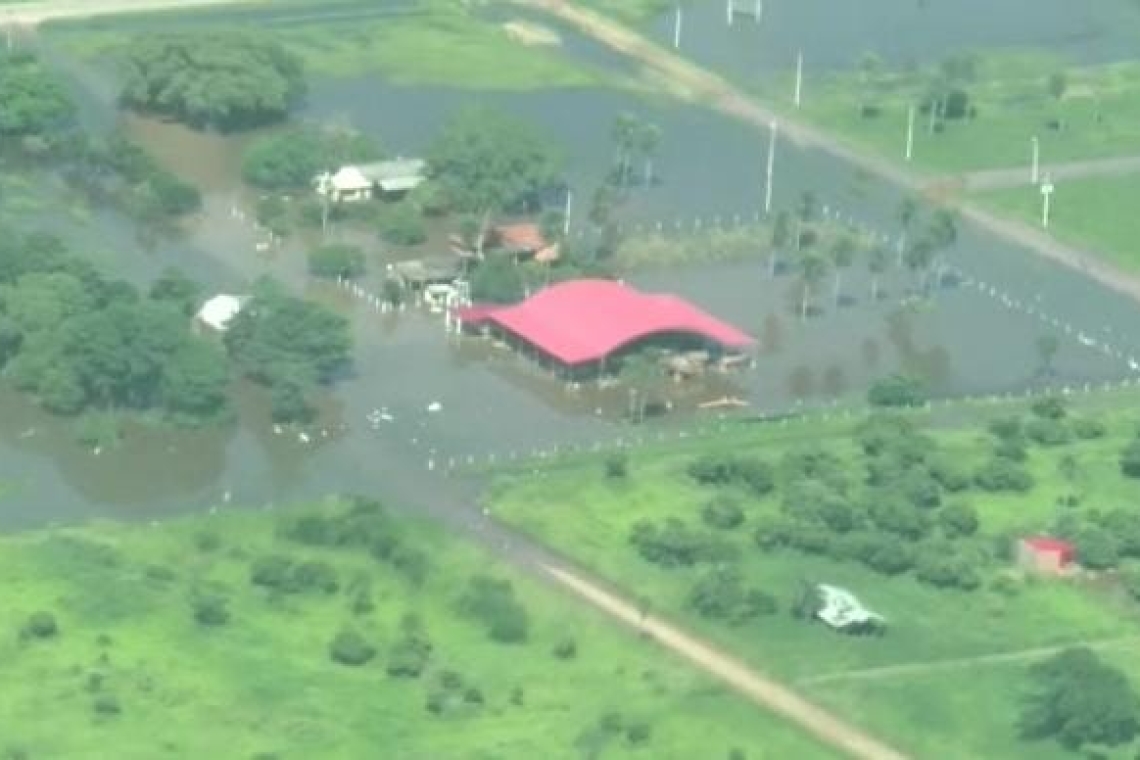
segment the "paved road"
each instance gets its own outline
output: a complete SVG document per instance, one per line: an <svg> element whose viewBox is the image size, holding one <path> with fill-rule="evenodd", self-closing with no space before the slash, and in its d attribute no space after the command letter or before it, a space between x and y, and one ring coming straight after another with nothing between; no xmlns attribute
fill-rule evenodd
<svg viewBox="0 0 1140 760"><path fill-rule="evenodd" d="M1115 176L1140 173L1140 156L1122 157L1040 165L1039 170L1040 176L1049 176L1055 180L1062 180L1101 176ZM957 175L949 175L932 182L931 185L951 185L967 191L997 189L1024 186L1031 184L1031 169L1027 166L1018 168L1006 169L984 170Z"/></svg>
<svg viewBox="0 0 1140 760"><path fill-rule="evenodd" d="M944 196L931 187L929 178L920 177L886 159L865 153L836 136L805 123L792 120L759 102L721 77L662 47L605 16L562 0L509 0L515 4L551 14L615 50L640 61L660 76L661 84L670 88L675 94L710 106L765 130L778 121L781 137L799 146L813 147L913 192L956 207L964 219L981 229L1080 272L1102 284L1140 302L1140 276L1106 263L1094 253L1066 245L1021 222L998 217L981 208L956 198L951 193Z"/></svg>
<svg viewBox="0 0 1140 760"><path fill-rule="evenodd" d="M8 3L0 2L0 23L13 23L23 25L35 25L46 21L69 18L81 18L144 11L176 10L241 3L266 2L270 0L61 0L34 0L30 2Z"/></svg>

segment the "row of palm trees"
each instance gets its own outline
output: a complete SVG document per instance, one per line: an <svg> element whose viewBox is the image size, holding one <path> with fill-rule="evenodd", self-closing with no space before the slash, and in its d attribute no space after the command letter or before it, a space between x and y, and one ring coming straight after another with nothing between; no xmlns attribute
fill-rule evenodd
<svg viewBox="0 0 1140 760"><path fill-rule="evenodd" d="M814 193L806 192L801 195L794 212L780 211L772 221L768 276L775 276L778 252L789 251L794 254L793 264L802 284L800 304L801 319L806 319L812 297L829 272L833 274L832 300L839 307L843 294L843 275L862 256L871 278L870 301L879 301L881 280L892 264L899 269L906 268L914 278L916 292L929 294L931 282L941 282L945 264L944 255L958 241L957 220L952 211L939 208L923 219L918 201L908 197L901 202L896 214L900 229L898 243L893 253L886 244L868 239L849 226L842 228L824 244L818 227L819 205Z"/></svg>

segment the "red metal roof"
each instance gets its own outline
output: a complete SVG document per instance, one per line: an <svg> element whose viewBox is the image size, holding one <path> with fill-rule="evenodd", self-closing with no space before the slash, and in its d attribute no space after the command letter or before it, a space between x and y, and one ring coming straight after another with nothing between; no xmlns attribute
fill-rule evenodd
<svg viewBox="0 0 1140 760"><path fill-rule="evenodd" d="M594 279L560 283L546 288L520 304L488 311L484 308L459 312L460 318L468 322L490 321L522 338L565 364L576 364L599 360L627 344L655 334L668 333L686 333L700 336L729 348L740 349L752 344L750 336L675 296L660 294L645 294L618 282Z"/></svg>
<svg viewBox="0 0 1140 760"><path fill-rule="evenodd" d="M537 224L526 222L500 225L494 229L501 244L507 248L535 252L549 245Z"/></svg>
<svg viewBox="0 0 1140 760"><path fill-rule="evenodd" d="M1024 542L1034 550L1038 552L1057 553L1062 555L1062 559L1066 561L1072 558L1075 553L1075 548L1073 544L1067 541L1055 538L1043 536L1025 537Z"/></svg>

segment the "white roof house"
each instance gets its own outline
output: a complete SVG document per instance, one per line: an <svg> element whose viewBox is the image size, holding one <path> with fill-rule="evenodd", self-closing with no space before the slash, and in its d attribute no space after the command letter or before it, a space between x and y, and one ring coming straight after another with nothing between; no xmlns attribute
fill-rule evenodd
<svg viewBox="0 0 1140 760"><path fill-rule="evenodd" d="M397 159L360 165L358 170L384 193L399 193L411 190L421 184L426 178L427 165L423 159L398 157Z"/></svg>
<svg viewBox="0 0 1140 760"><path fill-rule="evenodd" d="M195 317L197 321L218 332L225 332L228 328L230 322L241 310L244 299L238 296L223 294L219 294L206 301L197 313Z"/></svg>
<svg viewBox="0 0 1140 760"><path fill-rule="evenodd" d="M324 172L313 180L318 194L326 195L337 201L346 201L365 200L371 197L373 183L357 166L347 165L340 168L334 173Z"/></svg>
<svg viewBox="0 0 1140 760"><path fill-rule="evenodd" d="M884 622L884 617L868 609L850 592L842 588L825 584L818 584L817 588L823 606L815 613L818 618L834 629L841 630Z"/></svg>

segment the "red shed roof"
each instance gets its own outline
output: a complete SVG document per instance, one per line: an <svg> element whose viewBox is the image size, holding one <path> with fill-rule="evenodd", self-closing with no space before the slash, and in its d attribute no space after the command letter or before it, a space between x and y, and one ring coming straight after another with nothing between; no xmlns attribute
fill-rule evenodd
<svg viewBox="0 0 1140 760"><path fill-rule="evenodd" d="M1063 559L1071 559L1075 553L1075 548L1073 544L1067 541L1055 538L1043 536L1036 536L1023 539L1025 543L1034 550L1039 552L1056 553L1061 554Z"/></svg>
<svg viewBox="0 0 1140 760"><path fill-rule="evenodd" d="M488 312L485 308L460 311L459 318L469 322L490 321L517 335L565 364L576 364L599 360L627 344L655 334L668 333L685 333L697 335L729 348L742 349L754 342L747 334L675 296L660 294L645 294L618 282L596 279L586 279L566 282L547 287L522 303Z"/></svg>

